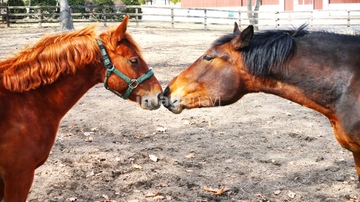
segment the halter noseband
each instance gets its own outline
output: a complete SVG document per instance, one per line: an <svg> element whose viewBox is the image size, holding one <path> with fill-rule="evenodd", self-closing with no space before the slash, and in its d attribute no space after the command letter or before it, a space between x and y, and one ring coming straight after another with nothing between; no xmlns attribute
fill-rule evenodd
<svg viewBox="0 0 360 202"><path fill-rule="evenodd" d="M124 99L127 99L130 95L133 90L141 83L148 79L149 78L154 74L152 70L152 68L150 68L148 72L136 79L131 79L129 78L124 74L115 68L115 67L112 63L101 40L97 40L98 45L99 45L102 58L102 60L106 69L105 79L104 81L104 85L107 90L109 90L120 97ZM107 83L109 78L112 73L114 73L125 81L128 85L128 87L124 95L122 95L119 93L110 88Z"/></svg>

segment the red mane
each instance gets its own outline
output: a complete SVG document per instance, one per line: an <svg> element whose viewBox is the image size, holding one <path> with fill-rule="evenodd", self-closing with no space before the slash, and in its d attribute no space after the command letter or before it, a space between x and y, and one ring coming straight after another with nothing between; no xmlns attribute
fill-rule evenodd
<svg viewBox="0 0 360 202"><path fill-rule="evenodd" d="M52 83L63 74L74 74L77 68L82 67L87 64L100 60L99 53L99 49L96 42L95 27L97 26L90 26L77 31L49 36L45 37L39 41L32 47L27 47L12 58L0 62L0 76L2 83L6 89L18 92L26 91L37 88L41 85L46 85Z"/></svg>

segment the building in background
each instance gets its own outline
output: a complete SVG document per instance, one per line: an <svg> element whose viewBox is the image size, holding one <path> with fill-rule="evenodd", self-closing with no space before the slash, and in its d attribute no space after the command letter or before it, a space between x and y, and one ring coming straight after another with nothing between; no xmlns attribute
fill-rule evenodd
<svg viewBox="0 0 360 202"><path fill-rule="evenodd" d="M341 9L356 10L360 10L360 0L261 0L260 10L290 11L313 10L337 10ZM238 7L242 9L246 9L247 0L181 0L181 8L207 8L216 7L231 8ZM253 5L256 0L252 0Z"/></svg>

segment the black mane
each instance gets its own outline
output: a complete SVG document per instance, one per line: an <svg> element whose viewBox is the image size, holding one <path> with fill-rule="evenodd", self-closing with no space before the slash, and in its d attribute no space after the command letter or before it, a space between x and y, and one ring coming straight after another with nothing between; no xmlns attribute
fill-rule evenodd
<svg viewBox="0 0 360 202"><path fill-rule="evenodd" d="M272 68L275 68L285 66L284 64L289 56L293 53L294 47L294 42L292 38L301 37L309 33L306 29L306 25L301 25L298 29L294 30L274 30L256 33L254 34L253 38L248 46L239 50L242 52L245 65L249 68L249 72L254 75L259 76L264 76L269 74ZM234 34L230 34L221 37L211 45L216 46L232 41L231 40L237 36Z"/></svg>

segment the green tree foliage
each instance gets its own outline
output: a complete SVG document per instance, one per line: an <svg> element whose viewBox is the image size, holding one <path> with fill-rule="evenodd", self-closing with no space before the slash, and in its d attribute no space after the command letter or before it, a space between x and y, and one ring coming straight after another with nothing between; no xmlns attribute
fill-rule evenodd
<svg viewBox="0 0 360 202"><path fill-rule="evenodd" d="M140 5L139 0L122 0L125 5ZM136 13L136 9L134 8L127 8L126 11L126 13ZM142 13L141 8L138 8L138 13ZM141 16L138 16L138 19L141 19ZM136 17L132 17L130 18L134 18Z"/></svg>
<svg viewBox="0 0 360 202"><path fill-rule="evenodd" d="M8 6L24 6L24 2L21 0L9 0L7 3Z"/></svg>
<svg viewBox="0 0 360 202"><path fill-rule="evenodd" d="M180 0L172 0L170 1L174 4L180 3L182 1Z"/></svg>
<svg viewBox="0 0 360 202"><path fill-rule="evenodd" d="M57 6L58 4L57 5L57 0L32 0L28 1L30 0L25 0L25 5L28 6L28 5L33 6ZM58 12L58 10L54 9L42 9L42 12L53 13ZM37 10L31 9L30 12L34 13L38 12ZM30 5L29 3L30 1Z"/></svg>
<svg viewBox="0 0 360 202"><path fill-rule="evenodd" d="M42 0L32 0L30 1L31 3L30 7L31 6L56 6L57 4L57 0L44 0L46 1ZM25 3L25 5L29 5L29 0L26 0Z"/></svg>
<svg viewBox="0 0 360 202"><path fill-rule="evenodd" d="M138 0L139 4L145 4L150 2L151 3L155 0ZM170 1L174 4L180 3L182 1L180 0L172 0ZM170 2L168 0L165 1Z"/></svg>
<svg viewBox="0 0 360 202"><path fill-rule="evenodd" d="M114 3L112 0L92 0L94 1L94 5L99 6L105 6L105 8L101 8L96 10L96 12L101 13L112 13L116 12L114 8L113 9ZM107 16L102 16L102 18L105 17Z"/></svg>
<svg viewBox="0 0 360 202"><path fill-rule="evenodd" d="M113 0L94 0L94 4L100 6L113 6L114 4Z"/></svg>
<svg viewBox="0 0 360 202"><path fill-rule="evenodd" d="M72 9L72 13L85 13L86 11L85 7L82 6L85 6L85 0L68 0L69 5Z"/></svg>
<svg viewBox="0 0 360 202"><path fill-rule="evenodd" d="M24 6L24 2L21 0L10 0L7 2L7 6ZM26 9L24 8L20 9L11 9L8 11L12 14L17 14L26 13ZM21 19L25 17L22 16L11 16L11 19Z"/></svg>
<svg viewBox="0 0 360 202"><path fill-rule="evenodd" d="M140 5L139 1L137 0L123 0L123 3L127 5Z"/></svg>

